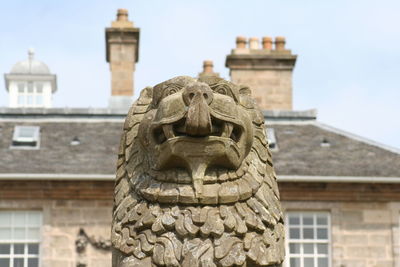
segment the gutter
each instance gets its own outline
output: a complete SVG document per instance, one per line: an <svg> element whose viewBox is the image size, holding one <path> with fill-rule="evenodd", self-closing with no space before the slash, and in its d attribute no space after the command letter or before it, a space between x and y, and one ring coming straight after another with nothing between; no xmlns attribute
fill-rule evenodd
<svg viewBox="0 0 400 267"><path fill-rule="evenodd" d="M279 175L277 178L278 182L284 183L287 182L294 182L337 183L379 183L400 184L400 177L368 177L346 176L311 176L289 175ZM115 174L51 174L47 173L39 174L35 174L27 173L29 174L17 173L0 173L0 180L29 180L33 181L38 180L55 180L90 181L115 181Z"/></svg>
<svg viewBox="0 0 400 267"><path fill-rule="evenodd" d="M115 175L111 174L52 174L44 173L40 174L25 173L27 174L21 173L0 173L0 180L56 180L68 180L91 181L112 181L115 179Z"/></svg>
<svg viewBox="0 0 400 267"><path fill-rule="evenodd" d="M353 176L309 176L287 175L280 175L276 178L278 182L312 182L335 183L383 183L400 184L400 177L365 177L359 176L361 177Z"/></svg>

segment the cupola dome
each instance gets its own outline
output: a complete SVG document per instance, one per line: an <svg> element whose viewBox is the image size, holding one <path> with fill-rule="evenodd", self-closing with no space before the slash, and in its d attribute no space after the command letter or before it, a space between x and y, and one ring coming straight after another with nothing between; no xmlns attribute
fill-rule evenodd
<svg viewBox="0 0 400 267"><path fill-rule="evenodd" d="M10 72L10 74L50 74L50 70L46 64L34 58L34 53L33 49L29 49L28 52L28 59L17 63L13 66Z"/></svg>

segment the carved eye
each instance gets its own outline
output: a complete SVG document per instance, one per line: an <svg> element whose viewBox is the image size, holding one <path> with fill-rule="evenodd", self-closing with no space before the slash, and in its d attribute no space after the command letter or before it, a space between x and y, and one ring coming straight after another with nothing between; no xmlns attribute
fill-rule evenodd
<svg viewBox="0 0 400 267"><path fill-rule="evenodd" d="M165 94L164 92L165 97L176 93L181 90L181 87L180 87L176 85L172 85L168 87L165 91Z"/></svg>
<svg viewBox="0 0 400 267"><path fill-rule="evenodd" d="M166 96L167 96L171 95L177 92L178 90L175 88L171 88L173 89L169 89L166 94Z"/></svg>
<svg viewBox="0 0 400 267"><path fill-rule="evenodd" d="M215 92L223 95L227 95L228 93L227 87L226 89L225 86L220 86L216 88L215 91Z"/></svg>

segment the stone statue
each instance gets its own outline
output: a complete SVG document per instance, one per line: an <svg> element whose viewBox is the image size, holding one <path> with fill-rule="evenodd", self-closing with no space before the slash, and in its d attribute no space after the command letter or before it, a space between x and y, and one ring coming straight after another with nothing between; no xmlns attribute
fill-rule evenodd
<svg viewBox="0 0 400 267"><path fill-rule="evenodd" d="M113 267L141 266L280 266L284 258L284 228L277 183L267 142L263 116L251 97L249 88L237 85L217 77L202 77L198 79L181 76L144 89L139 98L132 106L126 119L118 156L112 229Z"/></svg>

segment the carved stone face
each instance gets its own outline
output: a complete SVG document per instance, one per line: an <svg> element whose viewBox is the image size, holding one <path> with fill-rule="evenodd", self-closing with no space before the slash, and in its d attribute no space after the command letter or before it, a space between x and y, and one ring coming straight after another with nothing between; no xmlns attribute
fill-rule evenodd
<svg viewBox="0 0 400 267"><path fill-rule="evenodd" d="M212 170L237 170L251 149L253 137L251 119L246 109L241 105L239 88L235 85L222 79L208 79L198 80L188 77L177 77L153 87L153 99L149 110L144 117L140 125L139 134L150 161L150 168L156 171L164 171L180 169L186 170L189 175L187 179L180 180L178 175L169 179L170 182L179 183L193 183L197 197L203 193L203 183L213 183L205 180L206 172ZM163 181L162 174L156 178Z"/></svg>
<svg viewBox="0 0 400 267"><path fill-rule="evenodd" d="M249 88L236 85L216 77L205 77L198 79L187 77L177 77L152 87L145 88L138 99L132 106L126 118L118 156L114 196L113 222L112 227L113 267L143 266L279 266L284 258L284 236L283 217L280 206L278 188L265 131L264 117L251 98Z"/></svg>

